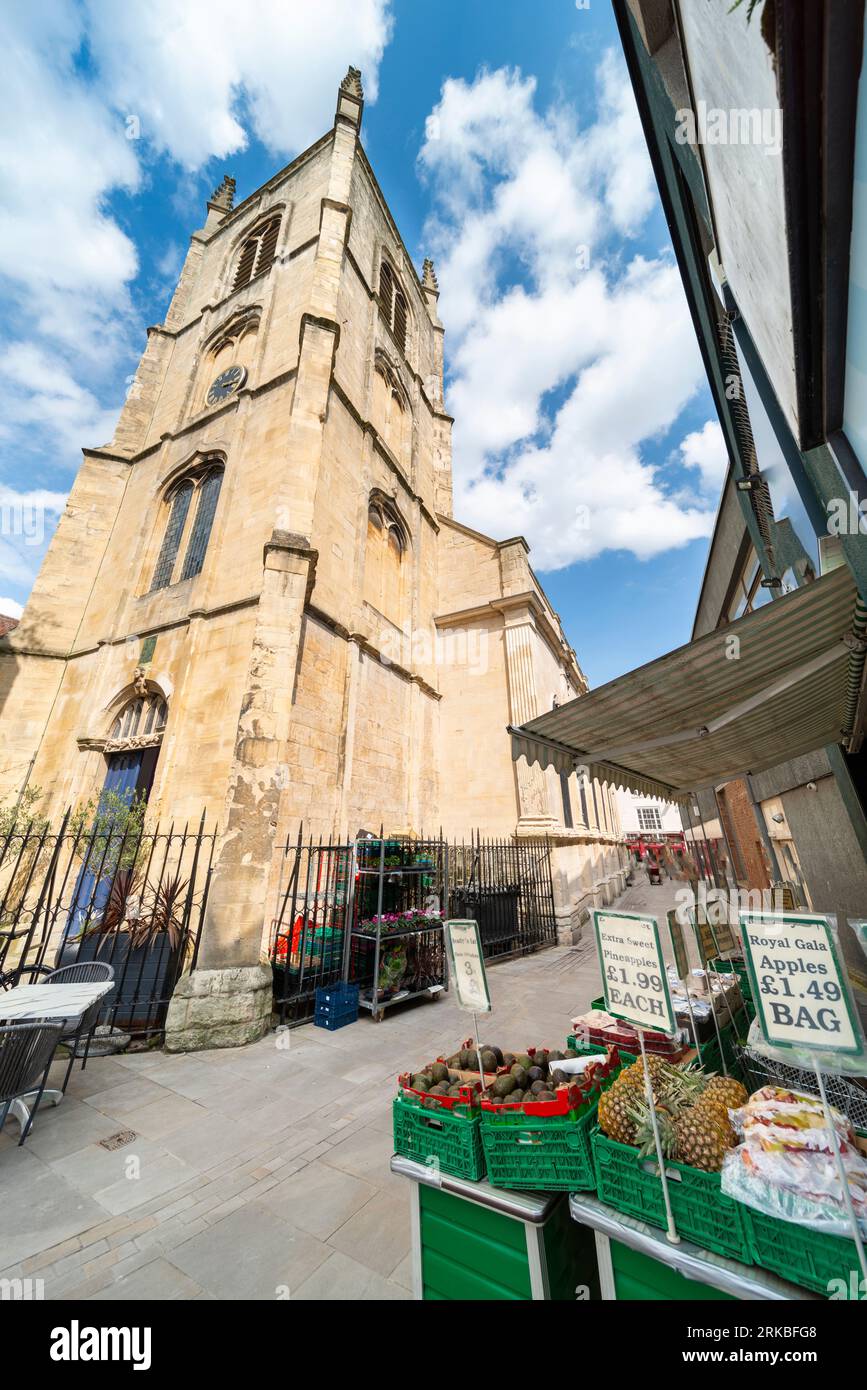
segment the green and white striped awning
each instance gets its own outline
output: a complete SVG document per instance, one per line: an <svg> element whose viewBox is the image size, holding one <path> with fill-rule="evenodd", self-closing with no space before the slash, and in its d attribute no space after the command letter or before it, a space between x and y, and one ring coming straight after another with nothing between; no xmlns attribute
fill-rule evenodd
<svg viewBox="0 0 867 1390"><path fill-rule="evenodd" d="M747 772L756 773L835 742L857 748L864 702L864 610L848 568L843 567L612 682L511 730L513 757L564 771L585 770L587 775L642 794L673 800Z"/></svg>

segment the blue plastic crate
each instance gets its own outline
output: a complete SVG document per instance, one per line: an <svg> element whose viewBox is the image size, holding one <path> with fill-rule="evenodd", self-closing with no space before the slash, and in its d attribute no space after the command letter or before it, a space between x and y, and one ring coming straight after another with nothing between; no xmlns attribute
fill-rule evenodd
<svg viewBox="0 0 867 1390"><path fill-rule="evenodd" d="M314 1025L333 1031L357 1020L359 1008L359 986L355 984L337 984L329 986L317 988L315 995Z"/></svg>

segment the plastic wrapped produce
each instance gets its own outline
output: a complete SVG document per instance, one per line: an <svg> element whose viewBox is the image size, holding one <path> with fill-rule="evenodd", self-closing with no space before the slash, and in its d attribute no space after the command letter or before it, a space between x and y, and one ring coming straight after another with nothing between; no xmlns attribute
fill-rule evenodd
<svg viewBox="0 0 867 1390"><path fill-rule="evenodd" d="M820 1099L771 1085L758 1090L743 1108L729 1113L736 1132L744 1141L726 1156L722 1172L722 1192L772 1217L819 1228L826 1234L846 1236L851 1230L834 1155L833 1136L826 1123ZM867 1235L867 1162L855 1147L848 1119L837 1110L830 1111L853 1206L863 1232Z"/></svg>

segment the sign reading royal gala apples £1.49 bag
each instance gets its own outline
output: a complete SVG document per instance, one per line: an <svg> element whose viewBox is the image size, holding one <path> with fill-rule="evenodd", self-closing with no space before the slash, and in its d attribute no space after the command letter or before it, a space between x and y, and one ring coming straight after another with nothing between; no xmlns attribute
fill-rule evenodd
<svg viewBox="0 0 867 1390"><path fill-rule="evenodd" d="M770 1044L809 1050L861 1054L864 1050L864 1039L854 1011L829 920L822 916L744 912L740 916L744 953L751 979L762 1032Z"/></svg>
<svg viewBox="0 0 867 1390"><path fill-rule="evenodd" d="M612 1015L641 1028L672 1033L676 1029L657 923L655 917L600 911L593 913L604 986L605 1007Z"/></svg>

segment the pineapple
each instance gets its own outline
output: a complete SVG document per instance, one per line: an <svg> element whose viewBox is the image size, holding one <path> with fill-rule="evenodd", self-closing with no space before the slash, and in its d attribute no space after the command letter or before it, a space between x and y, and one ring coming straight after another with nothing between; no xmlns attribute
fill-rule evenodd
<svg viewBox="0 0 867 1390"><path fill-rule="evenodd" d="M720 1172L729 1143L729 1137L716 1116L705 1107L695 1105L686 1110L674 1123L675 1149L673 1157L687 1165L706 1172Z"/></svg>
<svg viewBox="0 0 867 1390"><path fill-rule="evenodd" d="M634 1144L635 1130L635 1123L631 1113L634 1105L634 1088L625 1082L625 1078L621 1076L600 1097L598 1109L598 1122L603 1132L614 1141L629 1145Z"/></svg>
<svg viewBox="0 0 867 1390"><path fill-rule="evenodd" d="M748 1099L748 1093L745 1087L733 1077L714 1075L709 1079L706 1089L706 1094L714 1096L722 1100L729 1110L737 1109L745 1105Z"/></svg>
<svg viewBox="0 0 867 1390"><path fill-rule="evenodd" d="M728 1146L733 1147L737 1141L735 1133L730 1121L728 1107L724 1101L716 1094L709 1094L705 1093L694 1103L693 1110L713 1116L718 1122L726 1135Z"/></svg>

